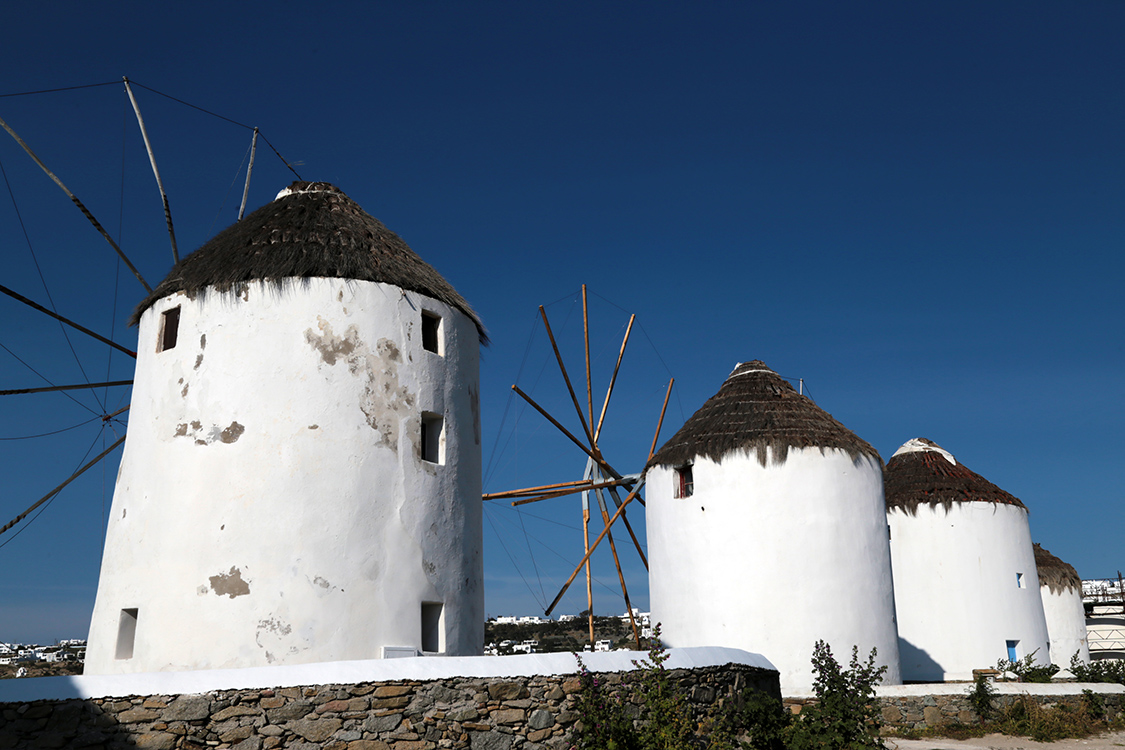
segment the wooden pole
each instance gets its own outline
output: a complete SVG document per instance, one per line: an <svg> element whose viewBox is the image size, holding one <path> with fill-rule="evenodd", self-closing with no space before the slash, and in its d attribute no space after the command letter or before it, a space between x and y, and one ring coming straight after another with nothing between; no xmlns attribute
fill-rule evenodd
<svg viewBox="0 0 1125 750"><path fill-rule="evenodd" d="M592 388L589 337L588 315L587 298L587 287L583 283L582 288L583 320L584 330L586 372L588 405L589 423L593 426ZM592 448L597 451L596 437L591 437Z"/></svg>
<svg viewBox="0 0 1125 750"><path fill-rule="evenodd" d="M617 479L623 477L617 472L601 457L597 455L591 449L584 445L564 427L532 399L514 384L511 388L549 421L577 446L600 466Z"/></svg>
<svg viewBox="0 0 1125 750"><path fill-rule="evenodd" d="M647 572L649 568L646 556L632 527L628 520L627 514L623 513L621 518L627 529L644 566ZM611 497L613 497L616 507L620 507L621 503L620 499L616 496L616 489L611 487L610 490Z"/></svg>
<svg viewBox="0 0 1125 750"><path fill-rule="evenodd" d="M513 507L569 495L581 492L585 492L596 489L616 486L619 482L608 482L604 483L557 490L552 492L537 496L518 500L511 503Z"/></svg>
<svg viewBox="0 0 1125 750"><path fill-rule="evenodd" d="M583 507L583 524L585 555L585 567L588 610L589 640L592 649L595 643L594 626L594 618L592 596L592 580L590 563L589 559L590 555L589 529L590 513L588 503ZM550 609L545 613L550 615ZM551 609L555 606L553 602Z"/></svg>
<svg viewBox="0 0 1125 750"><path fill-rule="evenodd" d="M138 105L127 77L123 77L124 85L135 112L142 136L161 197L175 263L179 262L178 248L174 232L169 203L158 169L153 149Z"/></svg>
<svg viewBox="0 0 1125 750"><path fill-rule="evenodd" d="M634 618L625 580L612 534L609 530L609 516L604 501L598 492L599 508L603 517L603 521L606 525L607 535L623 594L630 622L638 650L640 650L641 645L639 635Z"/></svg>
<svg viewBox="0 0 1125 750"><path fill-rule="evenodd" d="M0 292L11 297L92 337L136 359L136 353L48 309L0 284Z"/></svg>
<svg viewBox="0 0 1125 750"><path fill-rule="evenodd" d="M655 452L656 445L658 440L670 395L674 382L674 378L672 378L669 383L662 409L648 458L648 460L651 460Z"/></svg>
<svg viewBox="0 0 1125 750"><path fill-rule="evenodd" d="M126 380L124 381L118 381L94 383L23 389L0 390L0 396L49 392L119 386L125 386L134 384L132 380Z"/></svg>
<svg viewBox="0 0 1125 750"><path fill-rule="evenodd" d="M254 127L248 169L241 203L238 217L238 221L242 220L246 206L252 170L254 165L259 129Z"/></svg>
<svg viewBox="0 0 1125 750"><path fill-rule="evenodd" d="M63 191L117 253L144 287L150 295L153 290L137 269L117 244L87 208L35 154L30 148L2 118L0 124L17 142L55 184L59 186Z"/></svg>
<svg viewBox="0 0 1125 750"><path fill-rule="evenodd" d="M637 495L643 481L638 483L638 487L633 489L623 502L621 506L610 520L606 527L597 538L592 545L589 545L583 558L546 611L544 615L549 615L554 608L565 594L569 587L582 569L584 565L587 565L590 557L607 533L611 525L616 522L627 506Z"/></svg>
<svg viewBox="0 0 1125 750"><path fill-rule="evenodd" d="M634 321L636 315L631 315L619 354L611 379L607 393L594 434L593 442L596 444L602 428L610 399L629 337Z"/></svg>
<svg viewBox="0 0 1125 750"><path fill-rule="evenodd" d="M2 534L20 522L28 515L41 505L56 495L69 484L124 442L126 438L124 435L108 448L76 472L69 478L11 521L0 530L0 534Z"/></svg>
<svg viewBox="0 0 1125 750"><path fill-rule="evenodd" d="M575 481L511 490L494 493L483 493L482 500L503 499L525 495L531 495L539 492L566 487L574 487L588 484L588 480L579 480Z"/></svg>
<svg viewBox="0 0 1125 750"><path fill-rule="evenodd" d="M577 412L584 431L589 442L593 444L593 436L577 398L551 328L543 306L540 306L539 309L551 344L569 393Z"/></svg>

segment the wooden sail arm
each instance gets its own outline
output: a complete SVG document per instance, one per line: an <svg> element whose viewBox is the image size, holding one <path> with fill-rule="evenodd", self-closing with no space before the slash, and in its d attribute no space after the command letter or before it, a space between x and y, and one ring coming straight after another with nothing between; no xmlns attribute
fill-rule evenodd
<svg viewBox="0 0 1125 750"><path fill-rule="evenodd" d="M646 570L649 570L647 558L631 525L626 514L622 513L622 520L625 525ZM616 488L610 488L609 492L614 501L616 507L621 507L621 501L616 492Z"/></svg>
<svg viewBox="0 0 1125 750"><path fill-rule="evenodd" d="M170 210L169 201L156 163L155 156L140 110L127 77L123 77L124 86L136 115L138 123L162 201L175 264L180 261Z"/></svg>
<svg viewBox="0 0 1125 750"><path fill-rule="evenodd" d="M252 172L254 165L256 152L256 148L259 134L259 127L254 127L253 132L252 141L250 151L249 161L243 194L238 216L240 222L243 218L247 201Z"/></svg>
<svg viewBox="0 0 1125 750"><path fill-rule="evenodd" d="M0 396L15 395L49 392L97 388L104 387L126 386L134 384L132 380L125 380L123 381L117 381L93 383L21 389L0 390Z"/></svg>
<svg viewBox="0 0 1125 750"><path fill-rule="evenodd" d="M641 650L640 636L632 611L631 603L616 547L612 534L609 530L609 517L604 503L599 496L599 504L603 519L606 524L607 536L616 568L632 630L638 651Z"/></svg>
<svg viewBox="0 0 1125 750"><path fill-rule="evenodd" d="M647 460L651 460L655 452L656 445L658 440L666 410L674 382L674 376L670 381L666 393L658 423Z"/></svg>
<svg viewBox="0 0 1125 750"><path fill-rule="evenodd" d="M630 502L637 497L640 487L638 486L633 489L625 499L614 515L608 522L603 530L585 554L575 570L571 575L558 594L545 611L545 615L550 615L570 586L597 547L608 533L611 527L622 514Z"/></svg>
<svg viewBox="0 0 1125 750"><path fill-rule="evenodd" d="M96 333L66 318L0 284L0 292L1 292L45 314L118 350L136 359L136 353L115 342Z"/></svg>
<svg viewBox="0 0 1125 750"><path fill-rule="evenodd" d="M542 495L523 499L512 502L512 506L518 506L553 498L566 496L580 492L585 492L618 485L618 482L609 482L605 483L590 485L556 491Z"/></svg>
<svg viewBox="0 0 1125 750"><path fill-rule="evenodd" d="M126 438L124 435L108 448L81 468L65 481L52 490L26 510L0 529L1 535L16 525L37 508L59 493L60 491L124 442Z"/></svg>
<svg viewBox="0 0 1125 750"><path fill-rule="evenodd" d="M511 490L493 493L486 493L482 495L482 500L506 499L533 496L543 493L553 494L558 491L565 491L565 495L596 488L625 485L630 485L637 480L633 477L619 480L611 480L601 484L594 484L592 480L582 480L535 487Z"/></svg>
<svg viewBox="0 0 1125 750"><path fill-rule="evenodd" d="M594 432L593 442L596 447L599 438L615 383L623 358L632 327L636 316L635 314L630 316L628 324L620 350L619 354L606 394L596 428Z"/></svg>
<svg viewBox="0 0 1125 750"><path fill-rule="evenodd" d="M615 470L598 454L580 441L516 385L512 385L512 389L545 418L550 422L587 455L616 479L621 479L622 475Z"/></svg>
<svg viewBox="0 0 1125 750"><path fill-rule="evenodd" d="M4 128L52 181L63 191L110 245L144 287L150 295L153 290L134 265L89 210L35 154L16 132L2 119L0 119L0 127Z"/></svg>
<svg viewBox="0 0 1125 750"><path fill-rule="evenodd" d="M579 480L575 481L558 483L492 493L485 493L481 496L483 500L501 499L534 494L566 487L571 487L589 484L589 480Z"/></svg>
<svg viewBox="0 0 1125 750"><path fill-rule="evenodd" d="M577 398L551 328L544 308L541 304L539 310L548 336L570 396L577 412L585 434L590 444L594 445L593 435Z"/></svg>

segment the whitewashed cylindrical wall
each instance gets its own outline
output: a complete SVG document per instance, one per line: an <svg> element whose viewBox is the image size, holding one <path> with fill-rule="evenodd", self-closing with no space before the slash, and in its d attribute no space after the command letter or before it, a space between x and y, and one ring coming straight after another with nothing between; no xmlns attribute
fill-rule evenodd
<svg viewBox="0 0 1125 750"><path fill-rule="evenodd" d="M690 497L675 498L675 468L653 466L646 482L646 515L650 569L650 602L653 621L661 623L664 641L671 646L727 646L763 654L780 670L782 691L808 691L813 681L811 662L815 641L826 640L840 663L847 663L854 645L864 658L875 647L878 663L888 666L883 684L900 684L898 651L881 466L869 456L852 457L840 449L791 448L784 463L761 465L755 455L737 451L724 457L721 463L697 456L692 469L694 489Z"/></svg>
<svg viewBox="0 0 1125 750"><path fill-rule="evenodd" d="M1072 588L1063 588L1052 592L1049 586L1043 585L1040 589L1050 646L1051 662L1065 669L1068 668L1074 655L1083 663L1090 662L1085 612L1080 590Z"/></svg>
<svg viewBox="0 0 1125 750"><path fill-rule="evenodd" d="M1026 510L1016 505L974 501L953 503L947 511L942 505L919 504L914 516L899 506L888 510L903 680L912 681L942 681L973 680L972 669L994 668L999 660L1009 658L1008 645L1012 641L1017 659L1034 653L1037 664L1049 662L1048 638Z"/></svg>
<svg viewBox="0 0 1125 750"><path fill-rule="evenodd" d="M427 297L376 282L313 278L288 281L281 287L256 282L243 285L236 298L213 292L191 298L179 292L159 300L140 318L137 368L128 434L114 497L86 663L86 673L203 669L375 658L424 649L459 655L479 653L483 639L478 328L464 313ZM440 317L438 353L424 349L421 330L423 311ZM158 352L165 311L180 307L177 342ZM428 419L431 456L422 442L422 419Z"/></svg>

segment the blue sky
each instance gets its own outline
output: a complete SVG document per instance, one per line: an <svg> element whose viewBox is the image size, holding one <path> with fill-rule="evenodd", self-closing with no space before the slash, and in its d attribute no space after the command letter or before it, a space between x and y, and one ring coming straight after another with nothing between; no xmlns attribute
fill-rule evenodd
<svg viewBox="0 0 1125 750"><path fill-rule="evenodd" d="M481 367L487 491L579 478L584 458L508 397L515 381L574 423L535 310L546 303L573 372L581 368L579 287L590 285L596 394L603 394L629 312L639 317L605 429L605 452L622 471L639 471L648 450L667 379L676 377L664 438L711 395L740 360L762 359L888 457L907 438L926 436L1029 505L1033 537L1088 577L1111 576L1122 566L1120 531L1125 525L1122 256L1125 188L1125 7L1117 3L383 3L270 4L28 4L6 8L0 95L132 79L156 149L183 253L193 249L236 218L251 127L256 126L304 178L333 182L404 238L478 309L493 338ZM158 195L123 87L116 85L0 99L0 114L90 208L154 285L172 265ZM48 291L61 313L131 346L136 334L125 322L143 290L69 202L6 135L0 134L5 183L0 200L0 283L46 304ZM116 462L111 460L69 487L17 536L0 535L0 640L47 640L84 635L93 599ZM3 524L123 431L98 417L129 402L126 388L94 393L13 396L0 399L0 438L70 430L38 439L0 441ZM496 502L485 509L487 612L535 613L566 578L582 550L576 501L549 501L519 513ZM130 361L72 333L74 356L56 323L4 297L0 307L0 389L43 384L17 357L55 384L130 378ZM248 207L268 202L294 175L265 146L258 151ZM597 559L596 610L622 612L610 559ZM647 606L646 578L634 552L623 557L635 605ZM231 123L165 98L150 88L236 121ZM559 609L575 613L586 605L576 591Z"/></svg>

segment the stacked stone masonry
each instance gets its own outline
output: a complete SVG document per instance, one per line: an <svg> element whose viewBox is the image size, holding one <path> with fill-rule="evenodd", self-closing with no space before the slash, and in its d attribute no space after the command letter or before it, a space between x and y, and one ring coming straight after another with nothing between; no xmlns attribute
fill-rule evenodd
<svg viewBox="0 0 1125 750"><path fill-rule="evenodd" d="M197 695L114 698L0 704L0 748L71 748L114 747L263 750L433 750L439 748L474 750L564 750L572 745L572 733L581 719L574 710L581 681L574 675L497 679L457 678L423 682L368 683L253 690L227 690ZM756 688L779 697L777 672L741 665L669 671L690 700L698 724L706 725L732 697ZM598 676L625 693L634 673L610 673Z"/></svg>

